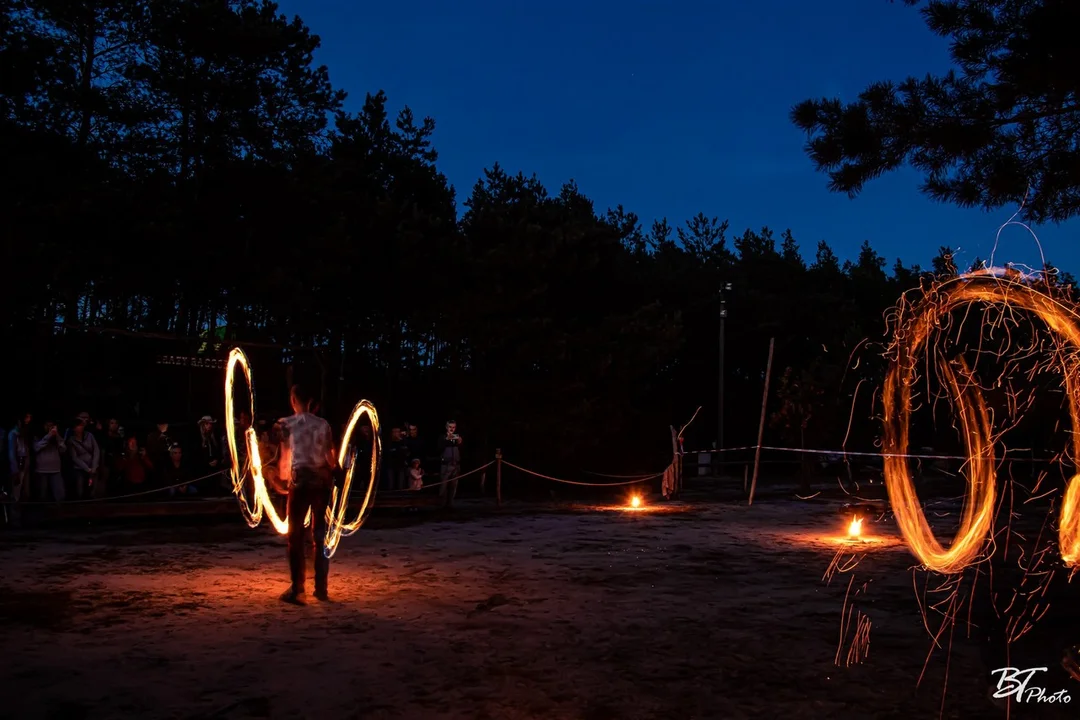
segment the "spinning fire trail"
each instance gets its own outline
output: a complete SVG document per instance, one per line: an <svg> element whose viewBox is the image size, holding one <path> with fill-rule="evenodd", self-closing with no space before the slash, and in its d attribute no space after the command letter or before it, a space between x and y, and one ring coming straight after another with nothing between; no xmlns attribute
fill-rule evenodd
<svg viewBox="0 0 1080 720"><path fill-rule="evenodd" d="M272 503L264 476L256 431L252 428L247 429L242 439L247 448L246 460L242 465L239 459L235 420L234 395L237 366L241 369L248 386L250 417L255 418L254 388L249 361L241 349L235 347L230 353L226 367L225 390L226 426L227 441L232 463L233 490L245 519L251 528L258 526L265 514L276 531L284 536L288 531L288 519L280 516ZM333 556L341 537L353 534L362 524L373 504L378 468L381 452L378 415L373 405L366 400L361 400L353 409L340 443L338 454L338 464L345 468L353 432L359 420L366 414L372 425L372 457L368 485L358 514L351 522L345 519L355 466L354 462L348 464L343 485L340 490L335 486L327 512L327 528L325 542L326 557ZM251 482L250 497L245 491L245 481L250 477ZM305 520L305 527L311 523L310 510Z"/></svg>
<svg viewBox="0 0 1080 720"><path fill-rule="evenodd" d="M999 470L994 451L1006 432L1020 422L1023 409L1033 406L1035 389L1047 386L1045 377L1060 374L1072 427L1066 455L1074 467L1080 458L1080 305L1054 281L1050 272L1022 274L1012 268L990 267L931 283L901 298L890 319L889 363L882 389L882 449L884 478L893 514L906 546L928 573L920 601L924 624L933 641L931 652L951 643L962 605L968 604L968 636L973 628L973 595L980 575L990 579L990 608L979 613L1000 619L1001 627L992 633L1004 641L1005 652L1047 614L1053 593L1049 591L1056 576L1067 581L1080 566L1080 473L1070 472L1056 511L1057 549L1066 573L1043 564L1054 542L1044 543L1043 533L1028 538L1010 528L993 527L1005 500L1010 500L1006 517L1013 519L1012 502L1018 489L1039 500L1050 494L1037 492L1046 472L1040 472L1031 489L1014 480L1010 464L1004 492L997 487ZM919 500L908 463L910 421L915 408L944 397L950 402L967 455L962 471L967 484L958 530L947 548L936 537ZM1080 645L1065 649L1064 670L1080 681ZM1007 398L1009 408L996 419L983 394L991 389ZM993 556L1000 557L1001 578L1021 571L1020 580L995 591ZM844 560L838 552L824 578L852 570L859 559ZM851 609L846 595L837 664L848 638ZM870 629L858 624L849 658L866 656L858 647ZM980 375L994 367L999 375L987 385L979 385ZM862 528L857 517L849 528L850 542L855 543ZM934 376L944 391L939 394L930 387ZM929 587L932 572L946 576ZM932 629L931 614L941 618L939 627ZM1016 550L1010 558L1010 542L1016 539ZM1008 605L998 608L999 595ZM925 375L926 389L918 387Z"/></svg>
<svg viewBox="0 0 1080 720"><path fill-rule="evenodd" d="M1055 296L1046 282L1027 283L1018 272L991 268L970 273L931 286L916 305L900 304L891 351L891 363L883 386L883 448L885 481L897 524L912 552L927 569L949 575L959 574L979 559L991 532L995 507L996 475L991 415L965 361L959 357L952 363L938 357L936 368L955 406L968 457L965 473L968 485L960 527L948 550L937 541L919 504L906 459L912 402L911 398L919 356L932 348L931 336L955 310L977 304L997 306L1005 310L1023 310L1039 318L1054 335L1055 347L1051 361L1059 365L1064 379L1072 425L1073 457L1080 458L1080 314L1072 303ZM1075 569L1080 561L1080 473L1070 479L1061 502L1058 526L1060 554L1065 566Z"/></svg>

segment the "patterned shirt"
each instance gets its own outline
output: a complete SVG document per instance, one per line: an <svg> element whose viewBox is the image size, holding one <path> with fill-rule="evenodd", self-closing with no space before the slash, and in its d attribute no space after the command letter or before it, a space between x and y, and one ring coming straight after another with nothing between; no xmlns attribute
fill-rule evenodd
<svg viewBox="0 0 1080 720"><path fill-rule="evenodd" d="M334 451L331 429L328 423L323 419L309 413L301 413L280 420L287 433L287 441L292 457L292 468L302 468L319 469L329 467L327 456Z"/></svg>

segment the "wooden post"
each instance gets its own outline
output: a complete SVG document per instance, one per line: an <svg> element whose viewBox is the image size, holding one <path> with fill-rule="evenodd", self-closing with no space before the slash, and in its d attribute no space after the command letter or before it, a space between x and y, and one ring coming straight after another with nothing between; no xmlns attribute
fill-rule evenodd
<svg viewBox="0 0 1080 720"><path fill-rule="evenodd" d="M481 490L481 496L484 496L485 492L486 482L486 470L481 472L480 480Z"/></svg>
<svg viewBox="0 0 1080 720"><path fill-rule="evenodd" d="M683 456L679 453L676 457L676 484L675 486L677 494L681 494L683 487L685 478L684 473Z"/></svg>
<svg viewBox="0 0 1080 720"><path fill-rule="evenodd" d="M665 499L672 499L678 494L679 463L678 446L678 437L677 432L673 425L668 425L670 430L673 454L671 466L671 472L670 487L667 488L668 492ZM666 471L662 479L661 487L663 493L664 487L664 480L667 476Z"/></svg>
<svg viewBox="0 0 1080 720"><path fill-rule="evenodd" d="M749 494L748 505L752 505L753 498L759 473L760 457L766 414L767 399L773 359L775 339L770 337L769 351L764 386L763 397L755 456L753 474Z"/></svg>
<svg viewBox="0 0 1080 720"><path fill-rule="evenodd" d="M502 474L501 470L502 462L502 455L501 448L496 448L496 495L497 507L501 507L502 503L501 490L501 480Z"/></svg>

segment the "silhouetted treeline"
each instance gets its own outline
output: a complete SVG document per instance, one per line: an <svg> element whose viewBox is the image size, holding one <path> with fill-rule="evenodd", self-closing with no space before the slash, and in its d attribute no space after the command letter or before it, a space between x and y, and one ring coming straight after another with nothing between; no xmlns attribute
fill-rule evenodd
<svg viewBox="0 0 1080 720"><path fill-rule="evenodd" d="M662 220L645 229L628 209L597 210L572 182L551 193L535 179L493 167L471 189L459 217L454 190L437 168L433 120L394 110L383 93L368 95L360 112L347 113L326 69L311 62L319 39L299 20L282 17L273 3L243 0L0 0L0 150L3 169L2 333L8 361L7 416L30 404L65 412L77 405L110 404L96 413L201 414L213 402L220 413L220 375L203 369L178 374L153 365L157 354L222 355L232 343L262 344L255 377L267 405L283 409L284 363L317 388L330 414L342 414L361 396L373 399L390 423L406 418L432 426L454 415L474 452L489 456L497 445L540 466L635 471L670 454L667 424L685 422L699 404L706 408L691 429L688 446L709 444L715 435L720 288L728 281L726 444L754 443L769 337L777 338L770 440L834 448L845 434L858 381L878 386L884 363L871 351L855 366L848 360L863 340L882 338L885 310L920 280L920 268L888 263L866 243L855 262L840 262L825 241L810 243L805 254L790 232L730 232L727 223L701 214L677 228ZM872 392L865 392L847 447L869 449L878 429L869 421Z"/></svg>

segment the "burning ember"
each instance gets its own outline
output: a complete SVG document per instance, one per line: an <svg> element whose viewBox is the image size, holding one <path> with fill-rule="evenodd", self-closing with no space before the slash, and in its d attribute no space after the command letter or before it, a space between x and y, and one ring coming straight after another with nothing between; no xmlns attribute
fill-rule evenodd
<svg viewBox="0 0 1080 720"><path fill-rule="evenodd" d="M633 495L630 500L630 506L633 508L637 508L641 507L642 503L641 497L638 495Z"/></svg>
<svg viewBox="0 0 1080 720"><path fill-rule="evenodd" d="M861 536L862 524L862 520L856 516L852 520L848 527L848 537L852 539L857 539Z"/></svg>

